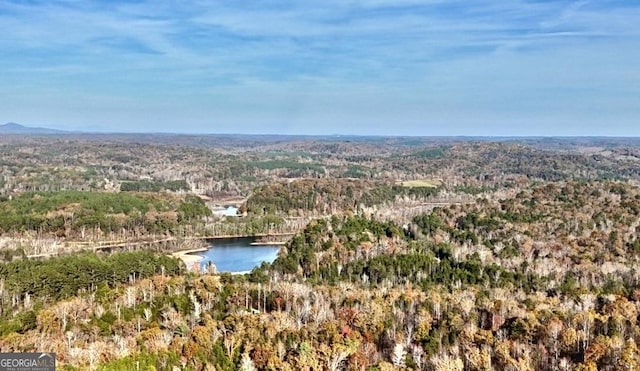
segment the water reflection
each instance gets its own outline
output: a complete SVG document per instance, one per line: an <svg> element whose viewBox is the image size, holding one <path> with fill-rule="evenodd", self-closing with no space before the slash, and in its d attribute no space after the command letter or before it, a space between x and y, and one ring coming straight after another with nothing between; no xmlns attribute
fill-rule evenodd
<svg viewBox="0 0 640 371"><path fill-rule="evenodd" d="M260 265L264 262L273 262L276 258L279 250L279 246L264 245L258 246L252 246L253 238L237 238L233 239L229 239L213 240L211 247L205 252L199 253L203 258L200 263L201 270L205 271L210 262L214 264L218 272L229 272L234 273L245 272L249 272L255 267Z"/></svg>

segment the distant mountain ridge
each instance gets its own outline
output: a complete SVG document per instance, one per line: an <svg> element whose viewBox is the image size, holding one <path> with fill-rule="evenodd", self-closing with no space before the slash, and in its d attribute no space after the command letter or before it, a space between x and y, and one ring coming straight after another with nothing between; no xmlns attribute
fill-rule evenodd
<svg viewBox="0 0 640 371"><path fill-rule="evenodd" d="M47 128L37 127L30 127L21 125L16 123L11 122L0 126L0 134L56 134L67 133L66 131Z"/></svg>

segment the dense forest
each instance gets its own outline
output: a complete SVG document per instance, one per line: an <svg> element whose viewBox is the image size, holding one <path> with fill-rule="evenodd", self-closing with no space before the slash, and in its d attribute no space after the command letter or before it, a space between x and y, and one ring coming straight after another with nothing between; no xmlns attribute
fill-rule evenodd
<svg viewBox="0 0 640 371"><path fill-rule="evenodd" d="M23 193L11 199L0 200L0 233L16 233L32 231L63 236L86 233L87 230L95 229L106 232L115 232L125 229L130 230L141 229L147 232L157 232L172 231L182 223L188 223L211 215L211 211L200 198L195 196L177 197L147 193L118 193L66 191L56 192L33 192Z"/></svg>
<svg viewBox="0 0 640 371"><path fill-rule="evenodd" d="M60 370L637 370L640 366L640 269L640 142L596 138L502 141L416 138L154 137L56 135L52 136L0 138L0 278L0 352L56 352ZM120 244L154 238L183 240L201 235L237 235L292 232L276 259L241 275L187 270L184 263L153 247L132 251L85 252L85 248L115 241ZM232 204L241 208L237 216L215 216L216 209ZM66 246L47 255L30 254L50 245Z"/></svg>
<svg viewBox="0 0 640 371"><path fill-rule="evenodd" d="M437 187L408 187L377 181L345 179L340 178L336 179L319 179L315 180L307 179L271 184L254 189L251 195L242 206L241 210L254 214L279 214L292 212L301 215L312 213L322 215L333 214L348 210L356 210L361 206L370 206L389 204L403 197L410 197L414 199L425 200L437 194Z"/></svg>

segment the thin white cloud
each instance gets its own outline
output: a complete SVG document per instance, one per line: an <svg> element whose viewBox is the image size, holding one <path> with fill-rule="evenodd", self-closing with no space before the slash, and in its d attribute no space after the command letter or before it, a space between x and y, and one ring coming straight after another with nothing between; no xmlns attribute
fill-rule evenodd
<svg viewBox="0 0 640 371"><path fill-rule="evenodd" d="M171 2L99 3L83 1L29 3L0 1L0 28L11 31L0 34L0 47L5 57L0 60L0 78L23 98L45 88L50 94L39 97L43 101L54 95L92 99L91 108L114 107L109 94L119 95L136 103L141 111L168 107L180 111L180 107L164 101L172 97L194 116L206 117L208 113L228 117L259 117L262 113L277 122L279 109L290 113L293 99L301 122L305 114L328 118L327 107L334 106L338 116L353 118L360 114L403 117L408 121L431 112L440 117L458 117L454 112L467 110L478 116L504 112L547 110L561 114L578 110L596 115L594 101L604 102L622 112L638 112L624 96L638 94L640 83L636 65L640 55L633 47L639 43L640 6L617 7L605 1L515 1L311 0L303 2L284 2L278 7L242 2ZM252 115L242 112L244 106L257 107ZM130 104L127 112L135 116L136 104Z"/></svg>

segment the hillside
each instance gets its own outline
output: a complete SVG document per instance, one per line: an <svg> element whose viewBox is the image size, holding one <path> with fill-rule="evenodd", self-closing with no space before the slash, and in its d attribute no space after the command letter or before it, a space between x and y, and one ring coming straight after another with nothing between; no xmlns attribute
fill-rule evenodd
<svg viewBox="0 0 640 371"><path fill-rule="evenodd" d="M191 370L554 370L639 369L640 253L640 147L632 141L593 140L507 141L409 138L269 140L249 138L223 143L210 139L170 144L119 136L0 137L0 351L55 351L62 370L186 369ZM88 253L82 248L112 241L124 244L157 239L179 241L205 235L251 234L294 231L274 262L261 264L246 276L193 272L152 245L149 251ZM239 206L246 216L227 218L212 216L210 208L231 203Z"/></svg>
<svg viewBox="0 0 640 371"><path fill-rule="evenodd" d="M0 125L0 134L14 134L29 135L52 134L60 134L65 133L65 131L53 129L38 127L31 127L25 126L15 123L7 123L3 125Z"/></svg>

